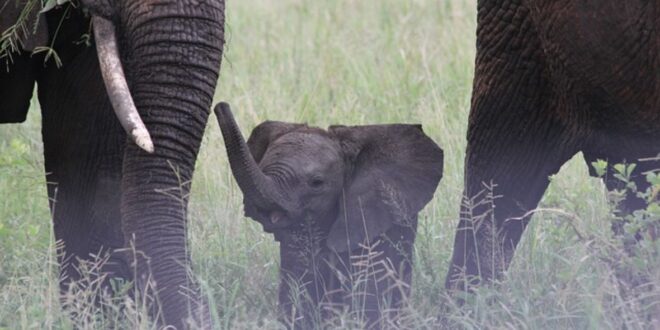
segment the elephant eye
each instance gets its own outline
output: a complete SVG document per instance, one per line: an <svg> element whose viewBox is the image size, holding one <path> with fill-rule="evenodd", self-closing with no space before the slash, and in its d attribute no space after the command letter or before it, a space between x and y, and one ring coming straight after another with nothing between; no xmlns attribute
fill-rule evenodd
<svg viewBox="0 0 660 330"><path fill-rule="evenodd" d="M312 178L309 183L310 186L314 188L318 188L324 185L324 181L320 178Z"/></svg>

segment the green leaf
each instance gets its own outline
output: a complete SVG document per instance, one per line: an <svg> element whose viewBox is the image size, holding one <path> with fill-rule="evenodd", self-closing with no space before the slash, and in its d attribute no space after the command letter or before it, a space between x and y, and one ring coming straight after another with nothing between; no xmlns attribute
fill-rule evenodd
<svg viewBox="0 0 660 330"><path fill-rule="evenodd" d="M626 165L618 163L620 164L615 164L613 167L617 173L624 175L625 175L625 166Z"/></svg>
<svg viewBox="0 0 660 330"><path fill-rule="evenodd" d="M606 172L608 163L607 162L607 161L601 159L597 159L596 161L591 163L591 164L596 172L597 176L600 177L604 176Z"/></svg>
<svg viewBox="0 0 660 330"><path fill-rule="evenodd" d="M42 13L46 12L56 7L57 6L62 5L66 3L72 1L70 0L46 0L43 4L42 10L39 12Z"/></svg>
<svg viewBox="0 0 660 330"><path fill-rule="evenodd" d="M660 218L660 204L656 203L652 203L648 205L646 212L652 217L656 218Z"/></svg>
<svg viewBox="0 0 660 330"><path fill-rule="evenodd" d="M648 172L646 176L646 181L650 183L653 186L660 186L660 174L652 172Z"/></svg>
<svg viewBox="0 0 660 330"><path fill-rule="evenodd" d="M61 3L59 2L63 0L46 0L46 1L43 5L42 9L41 9L40 13L43 13L48 11L52 9L57 5Z"/></svg>
<svg viewBox="0 0 660 330"><path fill-rule="evenodd" d="M630 178L637 165L637 164L632 163L634 164L628 164L630 165L626 166L626 174L625 172L626 177Z"/></svg>

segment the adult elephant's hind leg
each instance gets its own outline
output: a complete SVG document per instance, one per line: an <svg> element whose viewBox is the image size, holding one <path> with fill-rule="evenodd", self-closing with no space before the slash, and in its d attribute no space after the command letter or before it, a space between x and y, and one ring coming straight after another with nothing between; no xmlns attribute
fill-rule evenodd
<svg viewBox="0 0 660 330"><path fill-rule="evenodd" d="M571 154L530 146L512 145L510 140L481 146L470 145L466 159L466 186L464 192L464 200L461 206L460 221L456 232L451 267L446 279L446 288L466 290L469 286L499 278L508 267L513 257L515 249L531 217L531 213L537 206L549 183L549 176L555 174ZM471 162L475 159L484 158L492 160L482 167ZM498 156L480 148L489 147L500 149Z"/></svg>
<svg viewBox="0 0 660 330"><path fill-rule="evenodd" d="M549 176L557 172L563 163L578 151L577 137L572 136L559 117L569 101L562 97L562 92L549 76L547 62L528 11L522 4L501 8L499 2L479 2L479 25L477 35L477 54L471 111L469 121L465 167L464 203L461 207L460 220L456 234L451 264L446 280L446 288L466 290L472 285L499 277L511 261L514 251L529 220L529 211L535 209L549 183Z"/></svg>

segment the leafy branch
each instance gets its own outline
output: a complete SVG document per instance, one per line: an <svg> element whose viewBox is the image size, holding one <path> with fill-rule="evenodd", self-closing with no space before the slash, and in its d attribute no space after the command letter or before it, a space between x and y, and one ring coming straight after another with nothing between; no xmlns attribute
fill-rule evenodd
<svg viewBox="0 0 660 330"><path fill-rule="evenodd" d="M36 9L41 8L37 14L41 14L53 9L58 6L72 1L70 0L26 0L23 7L17 17L15 22L0 33L0 59L8 58L7 65L12 61L12 53L17 53L23 45L23 40L27 40L30 36L36 34L38 23L39 15L34 15ZM17 6L17 0L6 0L0 7L0 17L4 15L6 19L11 19L11 15L10 6ZM49 57L54 57L57 63L56 55L53 50L43 45L37 45L33 51L34 53L47 52ZM40 23L45 25L45 22Z"/></svg>

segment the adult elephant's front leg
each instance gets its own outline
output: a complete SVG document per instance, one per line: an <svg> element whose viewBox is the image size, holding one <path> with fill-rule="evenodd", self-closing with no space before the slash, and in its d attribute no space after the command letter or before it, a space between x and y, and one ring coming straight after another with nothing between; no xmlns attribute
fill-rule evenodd
<svg viewBox="0 0 660 330"><path fill-rule="evenodd" d="M125 260L113 250L124 247L123 235L121 231L120 198L121 167L126 136L114 115L101 80L95 50L91 47L81 47L82 51L60 68L53 66L46 67L39 81L39 99L41 104L46 178L54 226L55 238L62 243L59 253L62 275L61 288L66 291L71 283L81 277L78 268L80 260L90 261L101 267L98 271L107 272L114 276L130 279L130 270ZM111 258L101 265L96 257L106 257L109 252ZM91 283L78 283L85 286Z"/></svg>

